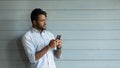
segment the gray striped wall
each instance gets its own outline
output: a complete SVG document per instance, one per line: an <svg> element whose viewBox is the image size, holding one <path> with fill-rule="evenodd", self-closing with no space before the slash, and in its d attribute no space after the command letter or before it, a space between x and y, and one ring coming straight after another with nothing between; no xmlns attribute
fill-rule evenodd
<svg viewBox="0 0 120 68"><path fill-rule="evenodd" d="M29 17L32 10L32 9L37 8L41 8L45 10L48 14L47 27L49 31L53 32L55 36L58 34L62 34L63 44L63 54L61 59L56 61L57 68L120 68L120 0L0 0L0 68L27 68L29 65L28 60L26 60L26 57L20 41L21 37L25 32L29 30L31 26L30 17Z"/></svg>

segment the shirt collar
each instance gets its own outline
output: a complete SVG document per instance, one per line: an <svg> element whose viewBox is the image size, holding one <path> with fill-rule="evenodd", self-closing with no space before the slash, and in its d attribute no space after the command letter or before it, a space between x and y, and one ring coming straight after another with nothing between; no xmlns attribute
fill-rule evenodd
<svg viewBox="0 0 120 68"><path fill-rule="evenodd" d="M38 30L32 27L32 32L35 32L40 33ZM43 30L42 33L45 33L45 30Z"/></svg>

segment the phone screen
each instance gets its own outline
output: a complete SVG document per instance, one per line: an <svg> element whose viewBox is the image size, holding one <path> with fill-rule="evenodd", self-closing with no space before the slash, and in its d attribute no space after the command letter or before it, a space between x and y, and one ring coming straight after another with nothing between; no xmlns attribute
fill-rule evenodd
<svg viewBox="0 0 120 68"><path fill-rule="evenodd" d="M61 35L57 35L56 39L59 39L60 41Z"/></svg>

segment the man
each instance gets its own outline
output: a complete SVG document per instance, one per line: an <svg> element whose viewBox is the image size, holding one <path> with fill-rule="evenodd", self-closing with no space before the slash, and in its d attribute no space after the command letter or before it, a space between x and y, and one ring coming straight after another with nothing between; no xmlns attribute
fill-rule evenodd
<svg viewBox="0 0 120 68"><path fill-rule="evenodd" d="M62 45L62 40L60 39L55 39L52 33L46 30L46 19L47 15L46 12L39 8L35 9L34 9L31 14L32 29L25 34L22 39L23 46L27 56L31 64L31 68L56 68L54 60L54 56L58 58L60 58Z"/></svg>

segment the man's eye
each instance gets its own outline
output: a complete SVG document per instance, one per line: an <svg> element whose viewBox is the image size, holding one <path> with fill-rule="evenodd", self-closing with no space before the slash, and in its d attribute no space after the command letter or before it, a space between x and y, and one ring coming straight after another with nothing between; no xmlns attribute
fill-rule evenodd
<svg viewBox="0 0 120 68"><path fill-rule="evenodd" d="M40 20L42 22L47 20Z"/></svg>

